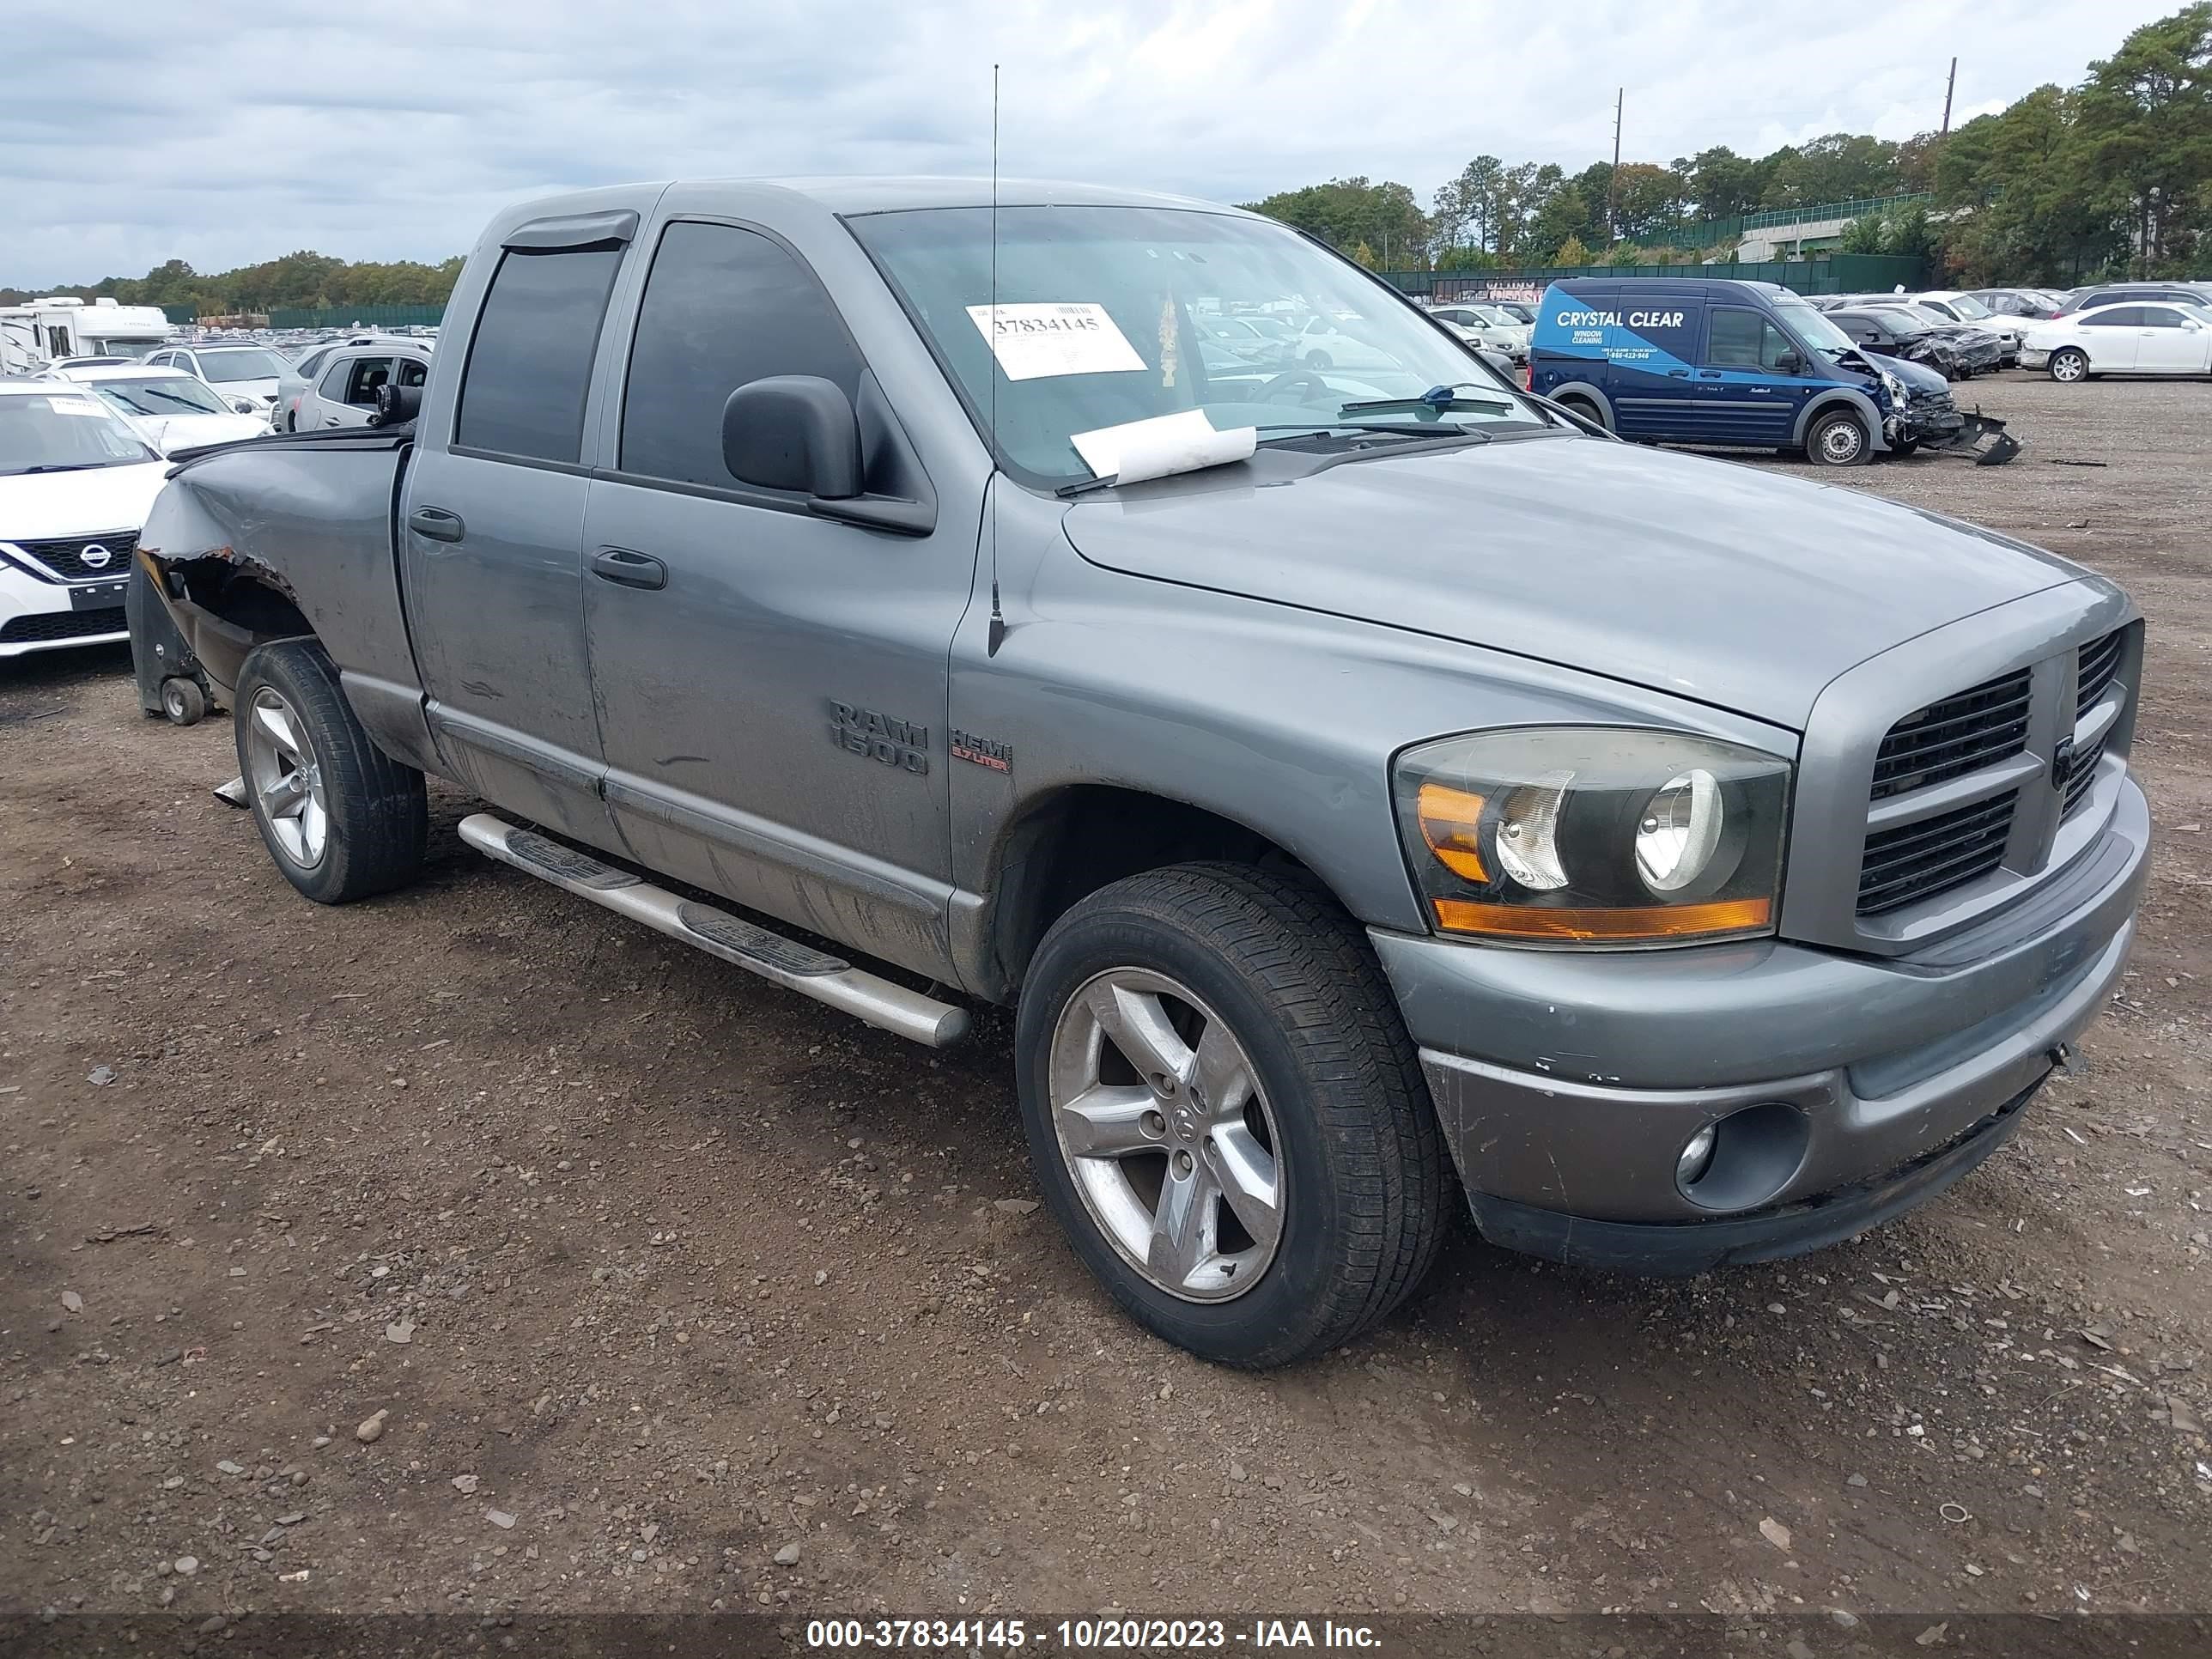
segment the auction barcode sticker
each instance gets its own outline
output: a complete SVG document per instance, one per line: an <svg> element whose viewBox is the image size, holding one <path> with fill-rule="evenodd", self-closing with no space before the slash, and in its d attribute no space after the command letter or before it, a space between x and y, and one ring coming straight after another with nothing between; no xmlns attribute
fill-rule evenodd
<svg viewBox="0 0 2212 1659"><path fill-rule="evenodd" d="M969 306L966 309L1009 380L1144 369L1146 366L1103 306L1092 303L1049 302Z"/></svg>

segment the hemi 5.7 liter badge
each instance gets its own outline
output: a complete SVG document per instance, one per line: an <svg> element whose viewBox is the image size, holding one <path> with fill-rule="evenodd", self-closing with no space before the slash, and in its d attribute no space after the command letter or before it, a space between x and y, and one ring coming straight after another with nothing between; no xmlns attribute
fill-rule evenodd
<svg viewBox="0 0 2212 1659"><path fill-rule="evenodd" d="M969 762L1000 773L1010 772L1012 757L1012 744L981 737L954 728L950 732L950 751L953 758Z"/></svg>
<svg viewBox="0 0 2212 1659"><path fill-rule="evenodd" d="M920 775L928 773L929 728L887 716L878 712L832 699L828 702L832 715L832 739L839 748Z"/></svg>

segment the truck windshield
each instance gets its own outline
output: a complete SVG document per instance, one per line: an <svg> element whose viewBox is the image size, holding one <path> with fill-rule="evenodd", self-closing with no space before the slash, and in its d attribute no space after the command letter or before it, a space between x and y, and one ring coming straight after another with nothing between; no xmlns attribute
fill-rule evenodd
<svg viewBox="0 0 2212 1659"><path fill-rule="evenodd" d="M953 375L980 429L988 433L995 392L996 447L1010 471L1048 488L1092 476L1071 440L1074 434L1197 410L1218 429L1258 425L1264 442L1291 431L1322 432L1344 421L1346 404L1419 398L1431 388L1480 384L1482 408L1451 410L1452 427L1544 421L1468 349L1412 306L1282 225L1203 210L1107 206L1014 207L998 212L996 317L993 312L993 228L989 208L935 209L859 216L848 222ZM1282 334L1232 348L1205 332L1196 318L1237 313L1280 320Z"/></svg>
<svg viewBox="0 0 2212 1659"><path fill-rule="evenodd" d="M0 475L74 471L131 464L158 459L125 425L89 394L55 392L0 394Z"/></svg>
<svg viewBox="0 0 2212 1659"><path fill-rule="evenodd" d="M1858 348L1836 325L1828 315L1802 301L1777 301L1773 312L1786 331L1805 347L1833 361Z"/></svg>
<svg viewBox="0 0 2212 1659"><path fill-rule="evenodd" d="M285 364L275 354L264 349L229 349L199 352L198 358L204 379L216 384L278 378L284 371Z"/></svg>
<svg viewBox="0 0 2212 1659"><path fill-rule="evenodd" d="M187 374L104 380L93 383L91 388L101 399L124 414L142 416L168 416L189 414L228 414L231 410L205 384Z"/></svg>

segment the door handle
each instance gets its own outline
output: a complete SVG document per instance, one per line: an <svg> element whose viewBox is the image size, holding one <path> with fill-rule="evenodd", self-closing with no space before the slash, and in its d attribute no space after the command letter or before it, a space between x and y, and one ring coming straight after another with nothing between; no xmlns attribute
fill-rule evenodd
<svg viewBox="0 0 2212 1659"><path fill-rule="evenodd" d="M627 549L609 547L599 550L590 559L593 574L601 579L617 585L645 590L660 590L667 585L667 566L659 559Z"/></svg>
<svg viewBox="0 0 2212 1659"><path fill-rule="evenodd" d="M450 543L459 543L465 537L465 521L458 515L440 507L426 506L412 509L407 522L413 532L429 539Z"/></svg>
<svg viewBox="0 0 2212 1659"><path fill-rule="evenodd" d="M1686 368L1667 371L1668 378L1688 379L1689 371Z"/></svg>

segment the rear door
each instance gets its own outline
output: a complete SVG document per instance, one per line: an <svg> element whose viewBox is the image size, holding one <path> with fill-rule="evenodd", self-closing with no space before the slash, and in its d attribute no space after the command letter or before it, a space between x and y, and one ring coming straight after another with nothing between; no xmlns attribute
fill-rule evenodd
<svg viewBox="0 0 2212 1659"><path fill-rule="evenodd" d="M599 793L605 768L584 638L581 591L593 368L609 299L638 220L635 212L614 211L529 222L477 258L493 265L452 398L436 422L424 422L405 482L398 527L410 627L429 700L425 713L442 754L476 792L512 811L599 846L620 847Z"/></svg>
<svg viewBox="0 0 2212 1659"><path fill-rule="evenodd" d="M1698 302L1675 299L1623 296L1596 302L1599 313L1612 319L1602 328L1606 390L1615 410L1615 428L1624 435L1686 441L1695 437L1697 420L1692 381L1703 312Z"/></svg>
<svg viewBox="0 0 2212 1659"><path fill-rule="evenodd" d="M2080 338L2094 369L2100 371L2129 371L2136 368L2139 346L2137 336L2142 330L2143 307L2113 305L2084 316L2080 322Z"/></svg>
<svg viewBox="0 0 2212 1659"><path fill-rule="evenodd" d="M1807 387L1784 369L1784 360L1796 350L1785 334L1765 313L1749 307L1715 305L1708 308L1705 348L1696 376L1696 428L1704 441L1755 446L1787 446L1794 438L1796 412L1802 405Z"/></svg>
<svg viewBox="0 0 2212 1659"><path fill-rule="evenodd" d="M330 363L317 384L313 425L319 428L365 427L374 410L376 390L391 380L394 361L389 355L368 354L357 356L339 356Z"/></svg>

